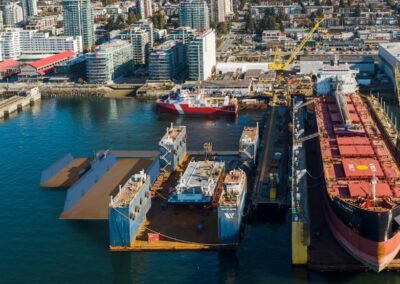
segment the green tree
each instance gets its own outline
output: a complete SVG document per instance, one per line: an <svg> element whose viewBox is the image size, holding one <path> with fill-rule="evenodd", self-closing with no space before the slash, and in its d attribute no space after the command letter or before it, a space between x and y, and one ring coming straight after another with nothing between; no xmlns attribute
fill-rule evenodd
<svg viewBox="0 0 400 284"><path fill-rule="evenodd" d="M128 15L127 24L130 25L134 24L135 23L140 19L140 15L139 15L135 13L129 13Z"/></svg>
<svg viewBox="0 0 400 284"><path fill-rule="evenodd" d="M217 34L220 35L224 35L229 33L229 27L227 23L228 22L220 22L222 23L218 23L217 28Z"/></svg>
<svg viewBox="0 0 400 284"><path fill-rule="evenodd" d="M355 10L355 17L360 17L361 15L361 10L359 6L357 6Z"/></svg>
<svg viewBox="0 0 400 284"><path fill-rule="evenodd" d="M152 15L154 16L151 17L152 23L153 21L154 28L159 29L165 29L166 23L165 19L165 15L162 13L158 12Z"/></svg>
<svg viewBox="0 0 400 284"><path fill-rule="evenodd" d="M345 7L344 0L340 0L339 3L339 7L344 8Z"/></svg>
<svg viewBox="0 0 400 284"><path fill-rule="evenodd" d="M314 5L317 6L321 6L321 1L319 0L314 0Z"/></svg>
<svg viewBox="0 0 400 284"><path fill-rule="evenodd" d="M254 18L249 14L251 13L247 13L245 16L245 32L251 34L255 32L256 25L255 22Z"/></svg>
<svg viewBox="0 0 400 284"><path fill-rule="evenodd" d="M327 6L332 6L333 5L332 0L327 0L326 3Z"/></svg>
<svg viewBox="0 0 400 284"><path fill-rule="evenodd" d="M319 18L325 17L324 16L323 9L322 8L318 8L316 12L316 16Z"/></svg>

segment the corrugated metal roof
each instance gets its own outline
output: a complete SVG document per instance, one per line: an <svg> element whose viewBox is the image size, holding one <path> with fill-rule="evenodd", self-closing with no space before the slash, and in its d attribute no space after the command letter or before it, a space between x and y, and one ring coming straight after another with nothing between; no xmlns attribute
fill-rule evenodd
<svg viewBox="0 0 400 284"><path fill-rule="evenodd" d="M72 51L68 50L54 55L49 57L38 60L34 62L33 62L29 64L37 69L60 61L64 59L66 59L70 57L72 57L76 54Z"/></svg>
<svg viewBox="0 0 400 284"><path fill-rule="evenodd" d="M11 59L10 59L0 62L0 70L4 70L9 68L14 67L19 65L19 62L18 61Z"/></svg>

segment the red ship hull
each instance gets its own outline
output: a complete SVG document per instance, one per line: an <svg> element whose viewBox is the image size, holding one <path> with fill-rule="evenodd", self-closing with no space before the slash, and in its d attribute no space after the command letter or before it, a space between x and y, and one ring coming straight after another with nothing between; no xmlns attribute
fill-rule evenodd
<svg viewBox="0 0 400 284"><path fill-rule="evenodd" d="M358 93L344 97L344 101L332 96L318 98L315 102L315 107L319 136L320 151L324 177L326 185L324 189L324 211L330 230L336 239L348 253L371 269L378 272L384 269L396 256L400 249L400 208L399 204L400 194L400 186L397 182L400 170L390 153L383 138L371 118L371 114L364 104ZM346 116L352 127L346 128L339 111L347 111ZM347 106L339 109L339 105ZM375 186L371 182L375 180Z"/></svg>
<svg viewBox="0 0 400 284"><path fill-rule="evenodd" d="M361 236L355 231L344 224L338 217L333 210L330 203L333 202L325 195L324 202L325 200L324 212L329 228L336 239L340 244L348 253L368 267L377 272L382 271L397 255L400 249L400 233L398 232L392 237L385 241L371 241Z"/></svg>
<svg viewBox="0 0 400 284"><path fill-rule="evenodd" d="M226 106L216 107L199 107L191 106L187 104L179 104L165 103L161 101L157 101L156 105L158 113L166 113L184 115L219 115L238 116L238 108L236 104L231 104Z"/></svg>

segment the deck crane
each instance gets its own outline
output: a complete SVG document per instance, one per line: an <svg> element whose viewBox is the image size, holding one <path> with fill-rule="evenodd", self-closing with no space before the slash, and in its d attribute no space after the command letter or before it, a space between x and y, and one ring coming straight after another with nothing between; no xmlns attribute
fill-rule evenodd
<svg viewBox="0 0 400 284"><path fill-rule="evenodd" d="M271 70L282 71L288 69L289 65L295 60L298 54L309 40L310 40L314 32L318 29L320 25L324 20L324 18L320 19L322 20L317 21L315 25L313 27L291 54L289 58L284 62L283 61L278 47L276 47L275 52L275 54L273 62L269 64L269 69Z"/></svg>
<svg viewBox="0 0 400 284"><path fill-rule="evenodd" d="M400 107L400 73L398 64L395 64L394 69L395 84L394 84L396 95L397 93L397 102L399 105Z"/></svg>

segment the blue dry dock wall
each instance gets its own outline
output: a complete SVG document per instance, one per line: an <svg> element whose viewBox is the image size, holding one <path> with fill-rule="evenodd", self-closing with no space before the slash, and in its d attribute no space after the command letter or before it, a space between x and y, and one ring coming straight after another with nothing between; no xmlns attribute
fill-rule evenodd
<svg viewBox="0 0 400 284"><path fill-rule="evenodd" d="M239 202L238 206L218 206L218 232L219 240L224 243L230 243L234 244L239 242L239 235L243 212L244 211L247 187L247 182L239 198Z"/></svg>
<svg viewBox="0 0 400 284"><path fill-rule="evenodd" d="M74 160L74 157L70 154L66 154L57 161L50 166L41 172L41 182L39 183L43 184L45 183L52 177L61 170L67 165Z"/></svg>
<svg viewBox="0 0 400 284"><path fill-rule="evenodd" d="M110 153L106 153L105 155L102 155L91 162L90 168L72 187L68 189L67 195L64 207L64 211L67 211L74 207L77 202L102 178L107 171L109 171L116 162L117 161L114 155Z"/></svg>
<svg viewBox="0 0 400 284"><path fill-rule="evenodd" d="M112 207L110 204L109 211L109 224L110 246L130 246L132 238L136 235L141 224L144 220L151 206L150 179L147 178L146 182L136 194L127 207Z"/></svg>
<svg viewBox="0 0 400 284"><path fill-rule="evenodd" d="M160 165L162 169L169 172L173 172L182 160L187 153L186 128L185 126L172 144L165 143L166 141L161 140L159 144L160 160Z"/></svg>
<svg viewBox="0 0 400 284"><path fill-rule="evenodd" d="M160 161L158 155L157 156L151 164L146 172L150 177L151 186L153 184L159 175L160 173Z"/></svg>

